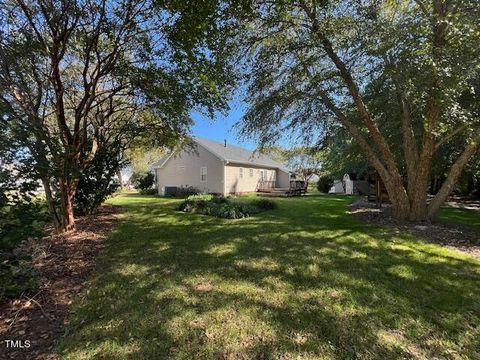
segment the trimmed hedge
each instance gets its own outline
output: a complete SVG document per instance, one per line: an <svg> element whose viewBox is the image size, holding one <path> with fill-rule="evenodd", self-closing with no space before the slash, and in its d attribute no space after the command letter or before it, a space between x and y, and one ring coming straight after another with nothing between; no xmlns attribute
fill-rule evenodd
<svg viewBox="0 0 480 360"><path fill-rule="evenodd" d="M180 211L208 215L220 218L235 219L245 218L263 211L277 208L276 204L270 200L263 199L255 200L250 203L242 203L234 202L222 196L216 196L208 194L202 194L198 195L193 195L184 200L177 208Z"/></svg>

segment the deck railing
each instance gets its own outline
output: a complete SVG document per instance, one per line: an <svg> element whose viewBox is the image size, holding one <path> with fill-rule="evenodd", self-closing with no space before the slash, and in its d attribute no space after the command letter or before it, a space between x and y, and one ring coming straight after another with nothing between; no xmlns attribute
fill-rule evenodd
<svg viewBox="0 0 480 360"><path fill-rule="evenodd" d="M272 189L276 187L276 182L274 181L259 181L258 186L258 190L261 190Z"/></svg>

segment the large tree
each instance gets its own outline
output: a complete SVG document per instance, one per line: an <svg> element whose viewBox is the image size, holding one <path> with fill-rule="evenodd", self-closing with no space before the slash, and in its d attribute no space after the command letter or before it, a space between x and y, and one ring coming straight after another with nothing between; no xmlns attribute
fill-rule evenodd
<svg viewBox="0 0 480 360"><path fill-rule="evenodd" d="M339 0L335 1L313 0L278 1L257 0L249 2L249 10L244 14L241 40L251 60L247 65L250 108L243 120L244 132L249 135L256 134L262 143L273 141L286 130L301 128L305 131L322 136L333 124L340 124L351 134L369 162L379 173L389 193L395 217L417 221L432 220L439 208L451 191L465 165L478 149L480 141L480 116L475 106L461 99L476 91L470 84L480 66L480 7L477 0L439 0L369 1ZM455 158L442 185L432 201L427 201L433 160L437 151L449 141L456 138L464 138L464 146ZM386 89L398 112L377 101L386 93L377 89ZM402 150L398 156L394 148L400 144Z"/></svg>
<svg viewBox="0 0 480 360"><path fill-rule="evenodd" d="M73 200L81 175L92 162L100 147L122 142L121 148L139 136L147 136L155 143L163 145L185 134L191 121L188 114L193 107L211 111L226 107L225 96L232 79L224 55L222 22L217 19L217 1L207 1L195 7L193 2L177 1L121 0L117 1L63 0L10 0L2 2L2 21L0 27L0 100L9 130L33 160L32 176L41 179L52 216L57 229L66 231L74 228ZM55 192L61 198L60 208L55 201Z"/></svg>
<svg viewBox="0 0 480 360"><path fill-rule="evenodd" d="M284 163L287 167L293 171L298 178L306 183L310 182L314 175L319 175L322 167L322 159L321 154L318 149L314 147L312 148L305 146L297 146L290 149L285 149L276 147L268 149L273 158Z"/></svg>

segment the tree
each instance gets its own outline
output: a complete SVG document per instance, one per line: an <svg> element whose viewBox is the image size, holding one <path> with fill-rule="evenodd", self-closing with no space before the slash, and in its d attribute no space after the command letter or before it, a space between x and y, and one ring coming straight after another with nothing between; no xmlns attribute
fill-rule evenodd
<svg viewBox="0 0 480 360"><path fill-rule="evenodd" d="M76 190L74 200L74 206L77 213L84 214L93 214L103 202L119 188L120 184L115 176L127 162L123 155L124 149L124 145L120 142L115 142L99 148L92 162L81 174L77 189Z"/></svg>
<svg viewBox="0 0 480 360"><path fill-rule="evenodd" d="M317 148L300 147L296 147L291 149L284 152L284 156L287 166L291 169L306 183L310 181L314 175L319 175L321 167L321 155Z"/></svg>
<svg viewBox="0 0 480 360"><path fill-rule="evenodd" d="M152 172L136 173L134 172L132 175L130 180L134 187L139 190L144 191L151 189L154 186L155 176Z"/></svg>
<svg viewBox="0 0 480 360"><path fill-rule="evenodd" d="M368 170L369 166L368 160L365 157L358 145L348 132L343 128L339 128L327 138L321 150L322 168L323 172L336 179L341 179L345 173L346 174L355 175L357 179L364 178Z"/></svg>
<svg viewBox="0 0 480 360"><path fill-rule="evenodd" d="M188 114L193 107L211 112L226 107L225 97L232 82L221 39L224 31L217 23L216 1L207 2L195 8L182 1L157 2L144 0L100 1L81 0L37 1L11 0L2 7L2 24L0 28L0 97L1 107L8 116L9 130L33 160L32 176L41 179L54 223L59 232L74 229L73 199L82 175L93 162L99 150L117 140L126 146L139 136L149 136L154 144L172 143L185 134L191 122ZM56 207L55 196L58 191L61 201L60 207Z"/></svg>
<svg viewBox="0 0 480 360"><path fill-rule="evenodd" d="M260 142L274 141L285 130L296 129L322 137L334 124L339 124L349 132L384 182L393 205L393 213L397 218L418 221L432 220L439 208L451 191L468 161L477 151L480 141L480 117L474 106L461 100L466 94L473 96L475 90L469 85L480 65L480 44L478 40L480 8L475 0L414 0L394 2L388 1L327 1L301 0L288 2L259 0L250 2L249 10L242 19L244 25L240 40L250 56L247 79L249 91L247 101L251 105L243 120L245 136L255 134ZM441 187L431 202L426 203L434 155L448 140L458 137L465 139L465 146L455 158ZM391 118L388 106L378 106L382 93L376 89L385 89L399 111ZM393 148L400 142L402 150L397 157Z"/></svg>

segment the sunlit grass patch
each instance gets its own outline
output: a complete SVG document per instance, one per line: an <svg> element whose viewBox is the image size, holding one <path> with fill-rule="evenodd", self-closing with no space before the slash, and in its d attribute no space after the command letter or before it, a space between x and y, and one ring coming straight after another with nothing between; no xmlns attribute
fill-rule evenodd
<svg viewBox="0 0 480 360"><path fill-rule="evenodd" d="M410 235L397 234L356 221L345 212L350 197L314 196L292 199L275 199L279 208L238 221L180 213L175 210L179 200L135 195L122 195L111 200L124 208L125 220L113 234L99 263L95 275L74 312L68 335L59 346L61 357L67 359L121 358L136 359L334 359L475 358L480 352L480 262L472 257L432 244L425 243Z"/></svg>

